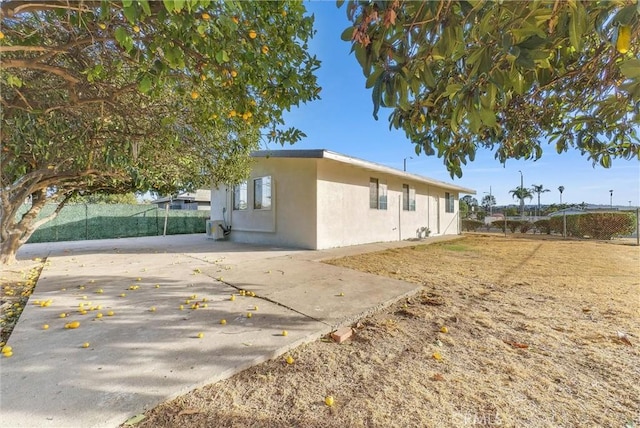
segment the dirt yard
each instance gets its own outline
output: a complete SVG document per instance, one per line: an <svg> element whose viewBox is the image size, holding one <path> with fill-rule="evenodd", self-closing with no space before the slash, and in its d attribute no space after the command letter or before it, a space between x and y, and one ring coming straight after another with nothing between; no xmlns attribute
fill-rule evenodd
<svg viewBox="0 0 640 428"><path fill-rule="evenodd" d="M470 235L452 242L394 250L329 261L334 264L425 285L422 293L357 322L355 338L340 345L323 340L300 347L289 354L296 360L288 365L284 358L267 362L221 382L202 388L152 409L136 427L294 427L449 427L472 426L539 427L639 427L640 419L640 247L595 242L554 240L543 237L506 238L499 236ZM327 394L336 399L333 408L323 404Z"/></svg>

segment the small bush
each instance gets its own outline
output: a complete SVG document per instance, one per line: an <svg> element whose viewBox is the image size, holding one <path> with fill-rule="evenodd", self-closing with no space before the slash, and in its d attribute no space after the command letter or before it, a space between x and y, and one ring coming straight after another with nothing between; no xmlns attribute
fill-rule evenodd
<svg viewBox="0 0 640 428"><path fill-rule="evenodd" d="M551 234L552 230L551 225L551 223L549 219L541 219L534 222L534 224L535 228L541 232L543 232L547 234Z"/></svg>
<svg viewBox="0 0 640 428"><path fill-rule="evenodd" d="M530 222L522 220L507 220L507 226L509 230L513 233L515 233L517 229L518 230L522 233L526 233L532 226Z"/></svg>
<svg viewBox="0 0 640 428"><path fill-rule="evenodd" d="M636 216L631 212L607 212L605 213L589 213L566 216L566 221L567 235L582 238L586 237L595 239L608 240L615 236L628 235L635 231L637 224ZM562 233L563 227L563 216L558 216L550 218L549 222L551 230L557 233Z"/></svg>
<svg viewBox="0 0 640 428"><path fill-rule="evenodd" d="M496 220L492 222L491 221L491 226L497 228L498 228L504 232L505 232L505 221L503 220Z"/></svg>
<svg viewBox="0 0 640 428"><path fill-rule="evenodd" d="M476 220L470 219L463 219L462 222L462 226L464 230L469 231L475 231L479 228L484 225L484 222Z"/></svg>

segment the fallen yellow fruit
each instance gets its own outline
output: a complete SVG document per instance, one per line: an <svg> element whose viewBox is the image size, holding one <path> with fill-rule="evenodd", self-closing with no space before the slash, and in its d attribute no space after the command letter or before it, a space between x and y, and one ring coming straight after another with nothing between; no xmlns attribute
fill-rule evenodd
<svg viewBox="0 0 640 428"><path fill-rule="evenodd" d="M448 328L445 326L443 326L440 328L440 332L444 333L448 333Z"/></svg>
<svg viewBox="0 0 640 428"><path fill-rule="evenodd" d="M83 343L82 347L84 348L88 348L90 345L90 343L88 342L84 342L86 343Z"/></svg>
<svg viewBox="0 0 640 428"><path fill-rule="evenodd" d="M292 356L288 355L290 356L287 356L286 360L285 360L287 364L293 364L295 361Z"/></svg>
<svg viewBox="0 0 640 428"><path fill-rule="evenodd" d="M247 313L247 318L252 318L252 313L250 312Z"/></svg>
<svg viewBox="0 0 640 428"><path fill-rule="evenodd" d="M96 319L97 317L98 319L103 317L103 314L101 313L97 313L96 315Z"/></svg>
<svg viewBox="0 0 640 428"><path fill-rule="evenodd" d="M210 15L207 13L203 13L201 17L202 17L203 20L208 20L210 19Z"/></svg>
<svg viewBox="0 0 640 428"><path fill-rule="evenodd" d="M282 331L282 336L287 336L288 334L289 333L285 330Z"/></svg>
<svg viewBox="0 0 640 428"><path fill-rule="evenodd" d="M156 311L156 307L151 307L150 310L150 312L155 312Z"/></svg>
<svg viewBox="0 0 640 428"><path fill-rule="evenodd" d="M255 39L257 36L257 35L256 31L252 30L250 30L248 34L251 39Z"/></svg>
<svg viewBox="0 0 640 428"><path fill-rule="evenodd" d="M13 352L11 351L5 353L3 353L3 356L8 358L12 356L13 354Z"/></svg>
<svg viewBox="0 0 640 428"><path fill-rule="evenodd" d="M204 337L204 333L200 332L197 334L197 337L201 339L202 338Z"/></svg>
<svg viewBox="0 0 640 428"><path fill-rule="evenodd" d="M121 292L120 297L126 297L126 293L122 293Z"/></svg>
<svg viewBox="0 0 640 428"><path fill-rule="evenodd" d="M68 329L75 329L79 327L80 326L80 322L76 321L75 321L65 324L65 328Z"/></svg>
<svg viewBox="0 0 640 428"><path fill-rule="evenodd" d="M45 324L41 327L45 330L47 330L49 327L49 325L47 324Z"/></svg>
<svg viewBox="0 0 640 428"><path fill-rule="evenodd" d="M3 347L1 352L4 354L5 353L12 352L12 347L8 345L7 345Z"/></svg>
<svg viewBox="0 0 640 428"><path fill-rule="evenodd" d="M67 314L66 313L62 313L58 316L61 318L63 318L67 317Z"/></svg>
<svg viewBox="0 0 640 428"><path fill-rule="evenodd" d="M191 93L191 98L194 100L198 98L199 96L198 92L194 91L192 92Z"/></svg>
<svg viewBox="0 0 640 428"><path fill-rule="evenodd" d="M332 396L326 396L324 401L326 405L331 407L332 406L334 405L334 397Z"/></svg>
<svg viewBox="0 0 640 428"><path fill-rule="evenodd" d="M433 356L434 359L439 361L442 360L442 356L441 355L439 352L434 352L432 356Z"/></svg>
<svg viewBox="0 0 640 428"><path fill-rule="evenodd" d="M263 54L267 54L269 50L269 48L265 45L263 46L262 46L261 50Z"/></svg>
<svg viewBox="0 0 640 428"><path fill-rule="evenodd" d="M110 311L106 314L109 316L111 316L115 315L115 312L114 311Z"/></svg>
<svg viewBox="0 0 640 428"><path fill-rule="evenodd" d="M139 33L140 31L140 30L139 26L135 25L133 26L133 30L135 33Z"/></svg>
<svg viewBox="0 0 640 428"><path fill-rule="evenodd" d="M230 301L235 301L235 295L231 295L230 297Z"/></svg>
<svg viewBox="0 0 640 428"><path fill-rule="evenodd" d="M226 325L227 321L225 319L221 319L220 322L221 325Z"/></svg>

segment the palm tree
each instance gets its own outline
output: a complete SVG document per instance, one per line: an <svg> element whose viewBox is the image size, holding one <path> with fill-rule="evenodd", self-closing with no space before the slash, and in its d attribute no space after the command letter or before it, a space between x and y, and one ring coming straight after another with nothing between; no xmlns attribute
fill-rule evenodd
<svg viewBox="0 0 640 428"><path fill-rule="evenodd" d="M509 193L511 193L513 197L519 199L522 208L521 209L521 216L524 217L524 199L527 198L531 200L533 198L533 194L531 190L522 186L518 186L517 188L509 191Z"/></svg>
<svg viewBox="0 0 640 428"><path fill-rule="evenodd" d="M559 186L558 189L560 193L560 205L562 206L562 195L564 190L565 190L564 186ZM562 207L560 208L562 209Z"/></svg>
<svg viewBox="0 0 640 428"><path fill-rule="evenodd" d="M542 184L540 185L533 185L532 187L532 191L537 194L537 212L539 216L540 214L540 194L545 192L549 192L550 190L549 189L545 189L543 185Z"/></svg>

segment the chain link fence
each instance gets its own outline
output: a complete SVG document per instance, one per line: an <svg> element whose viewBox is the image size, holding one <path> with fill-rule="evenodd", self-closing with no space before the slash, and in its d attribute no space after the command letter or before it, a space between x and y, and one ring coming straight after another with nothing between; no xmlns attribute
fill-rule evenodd
<svg viewBox="0 0 640 428"><path fill-rule="evenodd" d="M159 209L154 205L94 204L71 204L64 207L56 218L46 223L36 230L30 238L28 243L102 239L164 235L166 221L166 235L176 234L206 233L206 222L209 218L210 214L208 210L171 210ZM51 214L55 209L55 205L46 205L37 218L43 218ZM26 207L19 212L19 217L26 211Z"/></svg>
<svg viewBox="0 0 640 428"><path fill-rule="evenodd" d="M602 240L615 240L640 246L640 208L627 210L575 213L559 212L547 217L506 217L488 222L469 219L462 220L462 230L471 231L488 231L508 233L525 233L559 235L563 237Z"/></svg>

